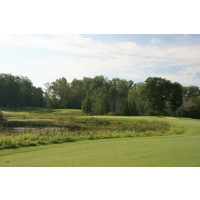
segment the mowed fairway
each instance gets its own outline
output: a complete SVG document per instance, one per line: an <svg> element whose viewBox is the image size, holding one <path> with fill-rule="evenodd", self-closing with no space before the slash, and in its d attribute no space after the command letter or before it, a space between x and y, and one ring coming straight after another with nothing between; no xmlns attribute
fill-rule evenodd
<svg viewBox="0 0 200 200"><path fill-rule="evenodd" d="M17 149L0 150L0 166L28 166L32 167L37 166L70 166L78 167L81 166L108 166L112 167L119 166L148 166L146 167L155 166L163 166L167 167L172 166L183 166L187 167L192 166L200 166L200 120L172 118L150 117L126 117L130 120L133 119L158 120L166 121L172 124L184 127L187 129L183 134L177 135L140 137L130 138L125 138L93 140L89 140L77 142L59 144L55 144L42 146L21 148ZM110 119L115 117L105 117Z"/></svg>

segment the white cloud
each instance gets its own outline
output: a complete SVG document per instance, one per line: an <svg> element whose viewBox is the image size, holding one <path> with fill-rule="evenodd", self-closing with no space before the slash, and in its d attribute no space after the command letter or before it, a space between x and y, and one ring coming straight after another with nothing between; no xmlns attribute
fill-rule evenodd
<svg viewBox="0 0 200 200"><path fill-rule="evenodd" d="M107 43L78 35L0 35L0 46L15 46L40 48L55 52L57 52L54 56L50 55L44 58L42 57L31 60L24 61L23 66L25 67L19 73L29 75L29 71L32 71L29 77L33 77L39 84L54 80L60 76L64 76L71 80L74 78L81 78L84 76L93 76L101 74L118 77L134 79L144 81L149 76L156 76L156 75L168 78L173 81L177 81L183 84L188 83L199 85L197 74L200 73L200 58L199 54L200 50L200 45L188 45L176 46L176 44L165 47L161 45L162 41L160 39L154 38L150 41L150 43L144 46L131 41L129 42L121 42ZM176 72L170 72L172 67L176 67ZM39 74L33 74L38 70ZM26 66L30 66L28 70ZM165 70L162 74L162 69ZM168 73L166 71L169 67Z"/></svg>
<svg viewBox="0 0 200 200"><path fill-rule="evenodd" d="M155 38L154 38L150 40L150 43L155 44L157 44L161 42L161 39Z"/></svg>

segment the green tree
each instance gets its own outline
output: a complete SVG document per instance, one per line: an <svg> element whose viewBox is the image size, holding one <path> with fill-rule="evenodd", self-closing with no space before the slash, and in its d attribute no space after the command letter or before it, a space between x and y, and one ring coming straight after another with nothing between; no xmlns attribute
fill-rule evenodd
<svg viewBox="0 0 200 200"><path fill-rule="evenodd" d="M69 99L70 95L71 92L70 87L67 81L64 77L58 79L54 82L53 82L51 87L52 87L54 95L58 101L59 107L60 108L68 108L68 105L70 101Z"/></svg>
<svg viewBox="0 0 200 200"><path fill-rule="evenodd" d="M181 85L177 82L173 83L170 81L162 78L154 77L149 77L145 82L146 86L146 96L148 101L149 107L152 111L152 113L155 112L155 114L159 115L164 114L174 114L177 109L181 106L182 102L182 89Z"/></svg>
<svg viewBox="0 0 200 200"><path fill-rule="evenodd" d="M9 74L1 74L0 79L1 79L0 84L1 82L1 92L0 97L1 95L1 101L2 107L16 107L19 102L20 94L20 87L19 83L18 83L13 75Z"/></svg>
<svg viewBox="0 0 200 200"><path fill-rule="evenodd" d="M45 86L44 91L44 97L45 103L48 108L56 108L57 106L57 100L53 92L51 85L51 83L47 82L49 83L45 83L44 86Z"/></svg>
<svg viewBox="0 0 200 200"><path fill-rule="evenodd" d="M199 96L200 96L200 88L196 86L186 86L182 88L183 96L183 98L187 99L191 98L195 98Z"/></svg>
<svg viewBox="0 0 200 200"><path fill-rule="evenodd" d="M180 84L177 82L173 83L172 82L171 86L169 98L169 102L170 106L169 106L171 110L173 115L175 115L175 114L177 110L182 104L183 103L182 88L181 84Z"/></svg>
<svg viewBox="0 0 200 200"><path fill-rule="evenodd" d="M57 108L70 108L70 103L72 100L72 91L70 85L64 77L58 79L54 82L50 83L46 83L45 86L45 100L48 107Z"/></svg>
<svg viewBox="0 0 200 200"><path fill-rule="evenodd" d="M81 107L83 111L84 112L88 114L91 114L92 112L92 101L90 97L88 96L83 100L82 105Z"/></svg>
<svg viewBox="0 0 200 200"><path fill-rule="evenodd" d="M158 115L162 114L166 106L166 99L168 98L169 94L170 81L167 80L162 78L154 77L150 77L145 81L146 85L146 98L147 96L149 106L152 111L152 113L154 112Z"/></svg>
<svg viewBox="0 0 200 200"><path fill-rule="evenodd" d="M32 105L38 107L44 107L45 105L44 99L43 95L44 93L42 89L43 88L37 87L39 88L35 87L32 87L32 95L33 93L32 101Z"/></svg>
<svg viewBox="0 0 200 200"><path fill-rule="evenodd" d="M149 110L147 100L145 93L145 83L138 83L134 85L134 86L130 91L129 89L128 98L128 102L131 115L147 115Z"/></svg>
<svg viewBox="0 0 200 200"><path fill-rule="evenodd" d="M131 90L133 86L133 81L128 81L123 79L115 78L110 81L109 80L108 98L108 104L111 112L116 114L119 115L127 115L129 114L128 101L128 96L129 90Z"/></svg>
<svg viewBox="0 0 200 200"><path fill-rule="evenodd" d="M31 81L31 80L26 77L20 76L14 76L10 74L0 74L0 106L5 107L10 107L12 108L16 107L31 106L36 106L37 103L37 105L39 104L33 100L36 98L35 95L39 95L41 96L37 98L43 99L43 95L40 91L40 93L35 93L34 91L35 89Z"/></svg>
<svg viewBox="0 0 200 200"><path fill-rule="evenodd" d="M183 101L182 105L177 111L177 115L183 117L188 117L195 118L199 119L200 117L200 91L199 87L195 86L186 86L188 87L183 87Z"/></svg>
<svg viewBox="0 0 200 200"><path fill-rule="evenodd" d="M73 108L77 109L81 109L81 106L82 102L86 95L84 89L83 85L83 81L75 79L74 78L70 85L71 87L72 92L71 95L72 95L70 99L71 99L71 102L70 107Z"/></svg>
<svg viewBox="0 0 200 200"><path fill-rule="evenodd" d="M19 102L20 106L34 106L33 97L34 96L33 91L33 85L31 81L31 80L26 77L21 76L17 76L16 79L20 87L20 97Z"/></svg>
<svg viewBox="0 0 200 200"><path fill-rule="evenodd" d="M107 113L108 111L107 97L107 93L106 88L100 87L96 89L91 93L92 105L92 112L93 114L102 115Z"/></svg>

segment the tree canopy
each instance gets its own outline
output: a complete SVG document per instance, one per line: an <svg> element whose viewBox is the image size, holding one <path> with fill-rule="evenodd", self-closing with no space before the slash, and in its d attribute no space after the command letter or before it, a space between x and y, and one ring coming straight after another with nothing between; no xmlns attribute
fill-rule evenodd
<svg viewBox="0 0 200 200"><path fill-rule="evenodd" d="M41 88L36 88L38 87L33 86L31 80L26 77L20 76L14 76L10 74L0 74L0 107L4 107L13 108L17 107L38 106L44 106L43 91Z"/></svg>
<svg viewBox="0 0 200 200"><path fill-rule="evenodd" d="M10 74L0 74L0 107L10 107L8 108L35 106L37 107L82 109L85 113L93 115L167 115L200 118L200 89L196 86L182 86L180 83L171 81L160 77L150 77L141 83L136 83L132 80L128 80L116 78L110 80L103 76L95 76L94 78L84 77L82 80L74 79L69 83L65 77L59 78L53 82L44 84L44 89L33 86L31 80L26 77L20 76L14 76Z"/></svg>

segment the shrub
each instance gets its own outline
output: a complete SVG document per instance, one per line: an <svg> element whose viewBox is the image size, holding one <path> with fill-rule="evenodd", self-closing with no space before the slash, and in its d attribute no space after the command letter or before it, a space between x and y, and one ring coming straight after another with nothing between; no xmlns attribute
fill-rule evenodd
<svg viewBox="0 0 200 200"><path fill-rule="evenodd" d="M176 114L178 117L186 117L200 119L200 109L199 109L196 107L192 107L188 109L180 108L179 108Z"/></svg>
<svg viewBox="0 0 200 200"><path fill-rule="evenodd" d="M0 129L2 129L4 121L5 122L6 121L2 112L0 110Z"/></svg>

